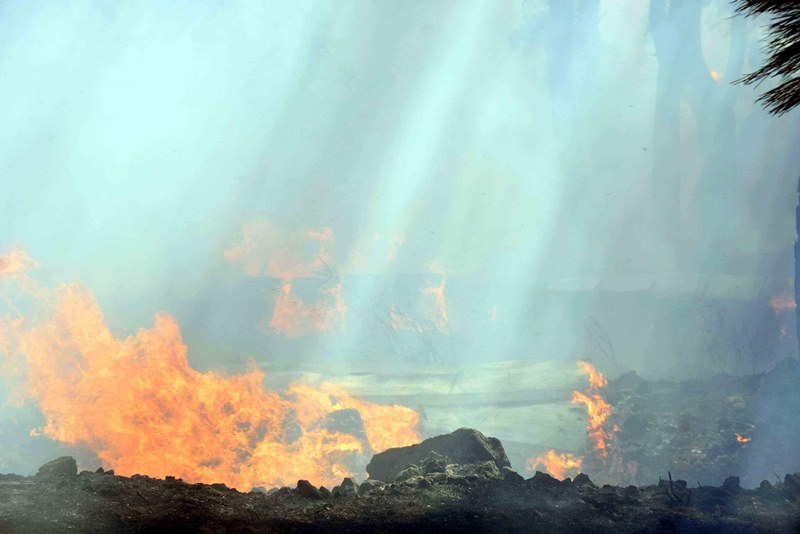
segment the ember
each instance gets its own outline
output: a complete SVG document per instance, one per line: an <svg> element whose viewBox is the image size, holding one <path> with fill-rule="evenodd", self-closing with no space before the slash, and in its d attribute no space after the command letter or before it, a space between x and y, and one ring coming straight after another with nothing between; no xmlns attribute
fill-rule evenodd
<svg viewBox="0 0 800 534"><path fill-rule="evenodd" d="M743 436L738 433L735 433L737 441L741 443L745 443L750 442L752 438Z"/></svg>

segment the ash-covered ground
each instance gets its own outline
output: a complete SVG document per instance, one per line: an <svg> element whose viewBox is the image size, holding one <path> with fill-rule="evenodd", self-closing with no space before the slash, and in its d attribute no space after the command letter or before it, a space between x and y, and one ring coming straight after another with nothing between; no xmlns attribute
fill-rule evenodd
<svg viewBox="0 0 800 534"><path fill-rule="evenodd" d="M752 490L742 489L734 476L720 487L692 485L682 480L663 480L653 485L620 487L607 485L600 487L583 474L561 481L539 472L527 480L511 469L501 443L472 429L461 429L453 433L375 455L367 468L370 478L359 484L348 478L335 488L318 488L303 480L293 487L243 493L219 484L190 484L178 479L159 480L139 475L124 478L108 471L78 473L75 461L68 456L43 465L36 476L0 475L0 531L16 533L65 532L406 532L410 531L489 532L790 532L800 531L800 474L789 474L774 484L767 482Z"/></svg>
<svg viewBox="0 0 800 534"><path fill-rule="evenodd" d="M609 382L605 395L613 410L610 423L618 428L611 436L610 456L606 463L588 461L583 468L588 472L613 481L646 484L666 475L668 471L695 484L719 484L729 475L739 476L743 487L755 488L766 478L775 483L779 473L800 471L800 456L797 445L800 441L800 397L797 393L797 386L800 382L800 361L786 358L768 373L744 377L720 375L705 380L675 381L664 380L653 382L643 380L634 373L629 373Z"/></svg>

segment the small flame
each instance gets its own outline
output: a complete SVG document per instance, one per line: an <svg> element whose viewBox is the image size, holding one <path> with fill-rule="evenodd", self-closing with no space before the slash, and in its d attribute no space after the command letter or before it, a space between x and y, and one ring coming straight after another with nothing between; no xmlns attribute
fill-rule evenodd
<svg viewBox="0 0 800 534"><path fill-rule="evenodd" d="M320 332L331 330L344 324L346 308L342 294L342 284L340 283L328 288L321 289L320 293L327 301L320 301L313 305L305 304L301 298L292 294L292 282L285 282L282 286L281 294L275 299L272 314L268 324L271 329L290 338L295 338L315 331Z"/></svg>
<svg viewBox="0 0 800 534"><path fill-rule="evenodd" d="M445 295L446 275L442 267L436 263L432 263L430 268L432 272L440 275L441 279L438 285L425 288L422 290L423 295L432 295L433 301L429 308L428 314L431 321L440 332L447 332L449 323L447 304Z"/></svg>
<svg viewBox="0 0 800 534"><path fill-rule="evenodd" d="M537 467L542 466L551 475L556 478L563 480L567 475L567 473L578 472L582 465L582 458L569 453L558 453L552 449L547 451L544 455L528 459L527 468L530 472L536 471Z"/></svg>
<svg viewBox="0 0 800 534"><path fill-rule="evenodd" d="M720 72L716 70L711 70L709 73L711 77L715 82L719 82L721 80L722 76Z"/></svg>
<svg viewBox="0 0 800 534"><path fill-rule="evenodd" d="M275 297L271 316L268 323L271 329L290 338L295 338L309 333L332 330L343 326L346 310L341 283L320 289L321 300L314 304L307 304L298 296L292 293L292 283L294 279L318 277L331 260L327 247L333 240L333 232L329 227L319 231L309 230L289 235L282 232L269 221L257 220L242 225L242 241L224 252L225 258L232 262L240 262L249 276L270 276L281 280L281 293ZM308 248L309 243L318 250L309 256Z"/></svg>
<svg viewBox="0 0 800 534"><path fill-rule="evenodd" d="M22 249L16 248L4 254L0 255L0 280L7 278L12 278L21 276L27 270L37 266L37 262L29 257Z"/></svg>
<svg viewBox="0 0 800 534"><path fill-rule="evenodd" d="M752 438L743 436L738 433L735 433L737 441L741 443L745 443L750 442Z"/></svg>
<svg viewBox="0 0 800 534"><path fill-rule="evenodd" d="M789 295L780 295L772 298L769 302L770 306L774 311L776 315L786 310L791 309L795 309L797 305L793 297Z"/></svg>

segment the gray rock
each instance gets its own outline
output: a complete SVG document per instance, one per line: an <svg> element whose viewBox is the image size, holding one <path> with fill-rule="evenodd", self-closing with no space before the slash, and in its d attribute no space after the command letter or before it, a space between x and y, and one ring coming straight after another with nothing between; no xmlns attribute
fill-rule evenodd
<svg viewBox="0 0 800 534"><path fill-rule="evenodd" d="M494 462L490 461L485 461L471 464L448 464L445 471L449 477L459 478L480 479L499 479L503 478L500 471Z"/></svg>
<svg viewBox="0 0 800 534"><path fill-rule="evenodd" d="M488 461L493 462L498 470L504 467L510 467L510 463L499 440L486 436L474 429L462 428L450 434L442 435L427 439L420 443L406 447L392 448L374 455L366 469L370 478L382 480L394 480L400 472L408 466L421 464L432 451L446 458L453 464L470 464Z"/></svg>
<svg viewBox="0 0 800 534"><path fill-rule="evenodd" d="M322 495L319 490L315 487L307 480L302 480L302 479L298 481L296 490L299 495L306 498L314 500L318 500L322 499Z"/></svg>
<svg viewBox="0 0 800 534"><path fill-rule="evenodd" d="M323 498L329 498L332 494L330 490L329 490L324 486L319 486L319 491Z"/></svg>
<svg viewBox="0 0 800 534"><path fill-rule="evenodd" d="M365 480L359 487L359 495L366 495L374 491L383 487L384 486L383 482L376 480Z"/></svg>
<svg viewBox="0 0 800 534"><path fill-rule="evenodd" d="M587 486L592 487L598 487L590 479L587 475L583 473L579 473L572 482L577 487Z"/></svg>
<svg viewBox="0 0 800 534"><path fill-rule="evenodd" d="M262 494L267 495L268 493L266 488L262 486L257 486L259 487L255 487L251 488L250 493L258 493Z"/></svg>
<svg viewBox="0 0 800 534"><path fill-rule="evenodd" d="M425 474L440 473L444 473L447 465L447 460L435 451L431 451L421 464L421 468Z"/></svg>
<svg viewBox="0 0 800 534"><path fill-rule="evenodd" d="M395 476L395 481L401 482L410 478L423 475L423 473L421 469L415 465L410 465L398 473L396 477Z"/></svg>
<svg viewBox="0 0 800 534"><path fill-rule="evenodd" d="M560 482L550 475L541 471L537 471L532 478L526 480L526 484L536 489L549 490L562 487Z"/></svg>
<svg viewBox="0 0 800 534"><path fill-rule="evenodd" d="M741 491L740 481L740 477L736 476L730 476L725 479L721 488L729 493L735 494Z"/></svg>
<svg viewBox="0 0 800 534"><path fill-rule="evenodd" d="M68 456L64 456L43 464L38 470L37 477L54 478L69 478L77 476L77 464L75 458Z"/></svg>
<svg viewBox="0 0 800 534"><path fill-rule="evenodd" d="M796 499L800 499L800 473L795 473L793 474L787 474L784 479L784 488L787 493L791 496Z"/></svg>
<svg viewBox="0 0 800 534"><path fill-rule="evenodd" d="M354 482L351 478L348 477L343 479L342 483L334 488L332 492L333 497L349 497L358 496L358 491L357 487Z"/></svg>
<svg viewBox="0 0 800 534"><path fill-rule="evenodd" d="M524 484L524 478L518 473L509 467L505 467L500 470L501 477L507 482L514 484Z"/></svg>

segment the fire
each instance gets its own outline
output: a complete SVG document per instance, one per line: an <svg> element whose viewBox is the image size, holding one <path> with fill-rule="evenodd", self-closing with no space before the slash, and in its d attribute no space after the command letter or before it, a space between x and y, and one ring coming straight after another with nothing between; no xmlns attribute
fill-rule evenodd
<svg viewBox="0 0 800 534"><path fill-rule="evenodd" d="M122 475L145 474L158 477L172 475L194 482L219 482L245 490L255 486L280 486L306 477L318 484L333 484L352 473L359 455L418 442L418 413L406 407L374 404L359 400L336 384L323 383L317 387L295 383L283 394L263 389L264 372L254 366L247 373L229 376L216 371L200 372L191 369L178 324L170 315L156 315L153 327L124 338L114 337L90 291L73 284L57 289L44 304L51 303L41 320L34 322L24 317L0 316L0 347L9 362L16 362L20 390L39 405L47 423L35 432L67 444L88 446L106 464ZM342 409L361 430L344 431L335 426Z"/></svg>
<svg viewBox="0 0 800 534"><path fill-rule="evenodd" d="M750 442L752 438L743 436L738 433L735 433L737 441L741 443L745 443Z"/></svg>
<svg viewBox="0 0 800 534"><path fill-rule="evenodd" d="M778 314L788 309L795 309L797 305L793 297L789 295L780 295L772 298L769 302L770 306L774 311L777 315Z"/></svg>
<svg viewBox="0 0 800 534"><path fill-rule="evenodd" d="M575 362L581 373L587 375L589 384L585 391L573 391L571 402L577 404L583 404L587 410L588 419L586 427L587 437L591 443L592 449L596 451L597 456L605 466L609 453L609 445L611 441L611 433L605 428L612 413L611 406L602 396L601 391L607 384L607 380L604 374L596 370L589 362L583 361ZM580 469L583 464L583 458L569 453L559 453L550 449L545 455L528 460L528 469L532 471L539 465L543 465L549 473L558 478L563 478L568 471ZM629 465L624 465L617 450L611 463L616 464L628 471L635 472L635 466ZM620 428L615 424L612 428L612 432L617 432Z"/></svg>
<svg viewBox="0 0 800 534"><path fill-rule="evenodd" d="M569 453L559 453L551 449L541 456L529 459L527 465L527 469L532 472L536 470L539 465L543 466L547 472L557 479L564 479L570 471L576 473L580 470L582 463L582 458Z"/></svg>
<svg viewBox="0 0 800 534"><path fill-rule="evenodd" d="M431 321L440 332L447 332L449 323L447 304L445 295L446 275L442 267L435 263L433 263L430 268L432 272L439 274L441 276L440 283L434 286L424 288L422 292L425 295L432 295L433 301L429 308L428 314Z"/></svg>
<svg viewBox="0 0 800 534"><path fill-rule="evenodd" d="M32 259L21 249L15 248L0 256L0 280L4 279L8 279L21 276L27 270L31 268L36 267L37 263Z"/></svg>
<svg viewBox="0 0 800 534"><path fill-rule="evenodd" d="M594 368L589 362L583 361L577 361L576 364L581 372L589 376L589 384L591 388L599 389L605 387L607 384L607 380L605 376Z"/></svg>
<svg viewBox="0 0 800 534"><path fill-rule="evenodd" d="M604 426L611 413L611 407L600 394L600 390L607 385L606 377L595 369L590 363L578 360L577 364L582 373L587 374L589 378L589 391L585 392L573 391L572 403L584 405L588 415L587 434L594 447L604 459L608 454L606 449L609 435Z"/></svg>
<svg viewBox="0 0 800 534"><path fill-rule="evenodd" d="M311 278L319 275L320 271L331 261L329 247L333 240L333 232L329 227L318 231L310 230L289 234L282 231L269 221L263 220L256 220L245 223L241 230L241 242L225 251L223 256L230 261L241 263L249 276L267 276L289 281L298 278Z"/></svg>
<svg viewBox="0 0 800 534"><path fill-rule="evenodd" d="M709 73L712 79L716 82L720 81L722 77L721 73L719 71L715 70L711 70Z"/></svg>
<svg viewBox="0 0 800 534"><path fill-rule="evenodd" d="M232 262L240 262L249 276L267 276L281 279L281 292L275 297L271 316L268 322L269 328L292 339L313 332L321 332L343 327L346 311L341 282L319 290L321 299L316 304L307 304L297 295L292 292L294 279L317 277L332 262L328 248L333 240L333 232L329 227L318 231L312 230L287 235L268 221L258 220L243 224L241 242L224 252L225 258ZM317 250L309 255L309 245Z"/></svg>
<svg viewBox="0 0 800 534"><path fill-rule="evenodd" d="M329 288L323 288L320 292L329 302L321 301L313 305L306 305L301 298L292 294L292 282L285 282L282 286L281 293L275 300L271 317L268 324L271 329L290 338L295 338L313 331L320 332L330 330L343 323L346 309L342 295L342 283L337 284Z"/></svg>

